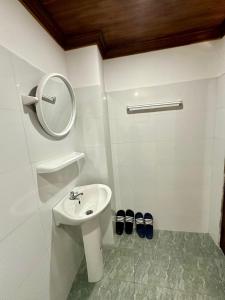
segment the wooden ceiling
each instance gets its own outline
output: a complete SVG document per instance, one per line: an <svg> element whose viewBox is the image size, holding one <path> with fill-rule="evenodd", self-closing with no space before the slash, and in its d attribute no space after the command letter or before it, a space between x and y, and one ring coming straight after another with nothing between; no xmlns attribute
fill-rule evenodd
<svg viewBox="0 0 225 300"><path fill-rule="evenodd" d="M67 50L89 45L97 44L102 54L103 58L110 58L178 46L214 39L221 38L225 33L225 0L77 0L19 0L32 14L66 51Z"/></svg>

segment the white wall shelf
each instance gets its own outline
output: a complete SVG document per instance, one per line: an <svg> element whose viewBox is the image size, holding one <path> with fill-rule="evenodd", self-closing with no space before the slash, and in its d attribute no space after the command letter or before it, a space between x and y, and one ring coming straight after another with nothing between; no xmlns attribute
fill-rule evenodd
<svg viewBox="0 0 225 300"><path fill-rule="evenodd" d="M65 156L47 160L45 161L40 162L36 164L36 169L38 174L48 173L52 173L58 171L75 162L85 157L85 154L83 153L74 152L70 154Z"/></svg>

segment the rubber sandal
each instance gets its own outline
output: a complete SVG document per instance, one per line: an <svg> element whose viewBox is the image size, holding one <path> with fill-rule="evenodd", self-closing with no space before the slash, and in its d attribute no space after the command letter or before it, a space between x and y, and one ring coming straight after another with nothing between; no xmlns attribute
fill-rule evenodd
<svg viewBox="0 0 225 300"><path fill-rule="evenodd" d="M140 212L136 213L135 215L136 231L139 236L139 237L144 238L145 236L145 227L144 223L143 214Z"/></svg>
<svg viewBox="0 0 225 300"><path fill-rule="evenodd" d="M149 213L145 213L144 216L145 230L145 234L147 239L152 239L153 237L153 218L151 214Z"/></svg>
<svg viewBox="0 0 225 300"><path fill-rule="evenodd" d="M125 230L126 234L132 234L133 230L134 218L134 212L132 210L128 209L127 211L126 209L125 224Z"/></svg>
<svg viewBox="0 0 225 300"><path fill-rule="evenodd" d="M116 215L116 232L118 235L122 235L124 230L125 213L125 211L123 210L119 210Z"/></svg>

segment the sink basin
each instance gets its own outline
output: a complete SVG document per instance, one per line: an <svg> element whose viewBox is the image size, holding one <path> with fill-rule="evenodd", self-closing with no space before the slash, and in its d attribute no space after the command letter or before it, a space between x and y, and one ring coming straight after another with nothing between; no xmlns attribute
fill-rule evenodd
<svg viewBox="0 0 225 300"><path fill-rule="evenodd" d="M88 282L96 282L102 279L104 267L102 252L102 240L99 219L99 215L106 209L110 202L112 193L110 188L108 186L100 184L93 184L91 185L81 186L73 189L73 193L83 193L78 200L70 200L69 197L70 197L69 192L53 209L53 214L57 227L61 224L68 225L80 225L82 233L88 274Z"/></svg>
<svg viewBox="0 0 225 300"><path fill-rule="evenodd" d="M101 184L93 184L91 185L81 186L73 189L74 192L83 193L80 197L80 201L76 200L69 200L69 194L56 205L53 209L54 217L57 225L63 224L66 225L79 225L84 222L86 222L94 218L100 214L107 207L110 202L111 196L111 190L108 186Z"/></svg>

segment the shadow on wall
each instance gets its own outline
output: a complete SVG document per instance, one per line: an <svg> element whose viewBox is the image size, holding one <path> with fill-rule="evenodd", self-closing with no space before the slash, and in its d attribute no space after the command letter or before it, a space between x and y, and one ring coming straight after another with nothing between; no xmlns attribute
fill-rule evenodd
<svg viewBox="0 0 225 300"><path fill-rule="evenodd" d="M63 197L67 192L68 194L68 190L71 186L71 190L75 185L74 182L78 177L80 172L79 167L80 169L80 165L77 164L79 163L75 163L59 171L53 173L45 174L41 174L37 175L37 180L39 196L41 203L45 203L49 201L57 201L61 200L60 196Z"/></svg>
<svg viewBox="0 0 225 300"><path fill-rule="evenodd" d="M75 276L83 258L83 244L80 226L56 226L54 220L52 209L56 204L60 200L76 185L78 185L78 179L80 166L76 163L75 163L57 172L46 174L41 174L37 175L37 181L39 197L41 202L42 218L44 218L44 222L48 236L48 241L49 251L48 255L49 259L49 292L51 300L67 299L67 294L70 289Z"/></svg>
<svg viewBox="0 0 225 300"><path fill-rule="evenodd" d="M83 242L81 233L80 226L64 226L56 227L53 221L52 232L52 240L51 255L49 284L50 292L50 300L54 300L67 299L68 293L69 292L81 262L83 258Z"/></svg>
<svg viewBox="0 0 225 300"><path fill-rule="evenodd" d="M24 113L28 115L31 123L37 132L41 135L47 139L52 141L57 140L61 140L65 138L68 134L62 137L53 137L46 133L41 126L39 121L37 117L35 105L28 105L30 106L23 105L23 109Z"/></svg>

